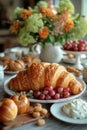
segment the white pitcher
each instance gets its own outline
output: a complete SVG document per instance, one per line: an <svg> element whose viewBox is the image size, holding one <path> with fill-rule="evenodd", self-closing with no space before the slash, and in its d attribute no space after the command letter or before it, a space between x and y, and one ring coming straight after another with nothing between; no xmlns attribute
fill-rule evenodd
<svg viewBox="0 0 87 130"><path fill-rule="evenodd" d="M53 45L49 43L48 43L44 46L46 47L43 47L39 45L41 48L40 47L41 51L40 49L41 53L40 51L39 58L42 60L40 61L46 62L55 63L59 63L63 57L63 51L62 51L60 46L58 45ZM33 48L36 52L36 49L38 45L36 44Z"/></svg>

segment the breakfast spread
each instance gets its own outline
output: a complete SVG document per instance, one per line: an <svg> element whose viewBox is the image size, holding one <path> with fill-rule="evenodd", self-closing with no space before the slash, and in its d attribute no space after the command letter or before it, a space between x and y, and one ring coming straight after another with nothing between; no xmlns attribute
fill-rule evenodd
<svg viewBox="0 0 87 130"><path fill-rule="evenodd" d="M82 119L87 118L87 102L82 99L75 99L65 104L62 108L62 110L66 115L75 119Z"/></svg>
<svg viewBox="0 0 87 130"><path fill-rule="evenodd" d="M9 79L8 85L9 89L14 90L12 91L17 91L18 94L14 95L10 98L15 104L17 108L16 115L13 115L12 119L8 119L12 121L13 121L17 119L17 117L23 114L29 114L29 117L32 117L33 119L37 119L36 125L38 126L42 126L46 124L46 123L45 119L40 119L44 116L46 117L48 110L44 108L41 107L43 106L39 103L36 103L35 106L31 106L29 99L25 98L27 97L29 97L21 92L29 92L29 91L33 93L33 97L34 99L45 100L54 100L62 98L67 98L73 95L76 95L80 93L83 89L83 87L81 83L76 78L73 74L69 72L69 69L73 69L68 67L68 68L56 63L41 62L38 60L32 57L32 58L27 56L23 57L19 60L11 60L8 64L8 65L12 63L15 62L19 63L21 66L23 61L24 66L27 64L26 69L24 67L23 70L18 73L15 77L10 80ZM62 109L64 113L66 112L66 114L69 113L70 116L75 119L80 119L85 118L87 117L86 114L87 116L86 110L84 113L84 111L87 106L85 103L85 105L80 101L79 101L74 104L77 106L72 105L72 107L73 110L70 109L72 112L69 111L70 105L64 105ZM80 108L83 106L83 110L80 111L79 106ZM4 125L4 121L2 119L1 121ZM23 107L19 107L22 103ZM80 116L79 112L80 113L82 114ZM68 106L68 110L66 107ZM13 67L15 65L14 63ZM8 68L10 66L6 67ZM74 110L75 108L77 110ZM6 122L8 122L7 120ZM12 65L11 66L12 68ZM74 103L74 100L73 101Z"/></svg>
<svg viewBox="0 0 87 130"><path fill-rule="evenodd" d="M5 24L6 30L1 26L0 52L7 48L3 53L3 58L1 52L0 59L0 129L7 130L14 129L18 126L17 130L25 130L30 129L35 130L45 130L43 129L53 130L53 129L57 130L61 129L62 130L72 130L87 129L87 88L85 83L87 75L86 71L87 69L85 61L87 60L87 41L83 38L87 38L87 22L86 18L87 14L85 9L87 5L87 0L86 3L82 1L72 3L71 0L44 0L37 0L41 2L29 0L19 1L9 0L9 2L4 4L3 0L0 1L0 7L1 13L6 14L6 18L2 17L2 20L0 20L0 26ZM78 6L76 10L77 12L79 8L80 13L75 13L74 5ZM13 12L11 17L11 11L15 6L17 7ZM6 31L8 31L8 25L10 30L9 36ZM85 95L81 96L85 90L86 90ZM18 44L19 47L15 48L13 46L16 46ZM8 95L4 95L6 91ZM70 64L64 64L63 62L68 63ZM6 74L11 74L15 76L8 75ZM82 127L81 124L86 124ZM17 4L21 6L22 7L18 7ZM2 8L5 7L6 11ZM4 35L1 34L5 31ZM17 38L15 43L15 38ZM13 48L9 48L12 46ZM51 113L51 117L49 117ZM22 127L18 127L22 125ZM55 120L58 119L58 121Z"/></svg>

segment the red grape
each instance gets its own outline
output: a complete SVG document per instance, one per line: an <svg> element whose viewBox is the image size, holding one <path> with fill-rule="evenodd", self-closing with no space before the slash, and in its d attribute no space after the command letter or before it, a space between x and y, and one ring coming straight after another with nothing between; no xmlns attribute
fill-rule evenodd
<svg viewBox="0 0 87 130"><path fill-rule="evenodd" d="M74 41L70 42L72 41L67 41L63 46L64 51L65 50L74 51L87 51L87 41L83 40L77 40L79 41Z"/></svg>
<svg viewBox="0 0 87 130"><path fill-rule="evenodd" d="M53 87L51 86L48 87L48 86L43 89L45 90L49 90L47 91L53 90Z"/></svg>
<svg viewBox="0 0 87 130"><path fill-rule="evenodd" d="M45 95L44 94L40 94L39 97L40 100L44 100L45 99Z"/></svg>
<svg viewBox="0 0 87 130"><path fill-rule="evenodd" d="M37 98L40 96L41 92L39 91L34 91L34 97Z"/></svg>
<svg viewBox="0 0 87 130"><path fill-rule="evenodd" d="M43 90L42 93L46 95L50 92L47 90Z"/></svg>
<svg viewBox="0 0 87 130"><path fill-rule="evenodd" d="M61 94L57 93L54 95L54 99L60 99L60 95Z"/></svg>
<svg viewBox="0 0 87 130"><path fill-rule="evenodd" d="M72 49L71 48L71 43L72 42L68 41L63 45L63 49L68 50Z"/></svg>
<svg viewBox="0 0 87 130"><path fill-rule="evenodd" d="M50 89L49 94L51 97L55 95L55 91L53 90L51 90Z"/></svg>
<svg viewBox="0 0 87 130"><path fill-rule="evenodd" d="M47 100L56 99L54 100L62 98L67 98L71 95L70 92L70 88L69 87L65 88L61 87L57 87L53 89L53 87L51 86L49 87L44 87L42 90L34 91L34 98L42 100Z"/></svg>
<svg viewBox="0 0 87 130"><path fill-rule="evenodd" d="M64 98L66 98L70 97L70 93L68 92L64 92Z"/></svg>
<svg viewBox="0 0 87 130"><path fill-rule="evenodd" d="M68 86L66 89L65 87L63 91L66 92L70 92L70 88Z"/></svg>
<svg viewBox="0 0 87 130"><path fill-rule="evenodd" d="M62 93L63 91L63 87L59 87L57 90L58 93Z"/></svg>
<svg viewBox="0 0 87 130"><path fill-rule="evenodd" d="M78 47L79 52L80 51L84 51L85 50L85 46L86 46L84 42L79 42Z"/></svg>
<svg viewBox="0 0 87 130"><path fill-rule="evenodd" d="M48 100L52 99L51 98L51 96L50 95L46 95L45 99Z"/></svg>
<svg viewBox="0 0 87 130"><path fill-rule="evenodd" d="M75 41L73 41L72 44L72 51L78 51L78 43Z"/></svg>
<svg viewBox="0 0 87 130"><path fill-rule="evenodd" d="M64 94L62 93L60 93L60 98L64 98Z"/></svg>
<svg viewBox="0 0 87 130"><path fill-rule="evenodd" d="M78 40L78 44L83 45L85 45L86 41L84 40Z"/></svg>

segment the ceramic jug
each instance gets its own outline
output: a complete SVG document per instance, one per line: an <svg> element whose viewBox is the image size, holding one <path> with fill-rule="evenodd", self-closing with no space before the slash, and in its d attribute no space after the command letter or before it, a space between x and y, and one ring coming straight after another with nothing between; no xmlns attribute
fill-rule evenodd
<svg viewBox="0 0 87 130"><path fill-rule="evenodd" d="M43 46L39 45L40 46L40 50L39 59L40 57L41 61L45 62L56 63L62 62L61 61L63 57L63 52L61 48L61 46L57 45L53 45L49 43L48 43L44 46L46 47L41 47ZM34 49L35 52L36 50L38 45L36 44L33 49Z"/></svg>

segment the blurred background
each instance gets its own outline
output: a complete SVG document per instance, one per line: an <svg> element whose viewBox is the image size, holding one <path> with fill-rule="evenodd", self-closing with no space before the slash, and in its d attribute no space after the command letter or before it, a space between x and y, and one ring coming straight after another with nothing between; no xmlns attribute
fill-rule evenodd
<svg viewBox="0 0 87 130"><path fill-rule="evenodd" d="M28 8L30 6L32 7L39 1L41 0L7 0L3 1L5 0L0 0L0 52L2 52L7 48L13 47L17 45L18 45L17 41L15 36L11 34L9 34L9 30L10 22L12 19L12 13L15 7L19 6L21 7ZM87 0L72 0L72 1L74 4L76 9L75 11L79 13L87 18ZM53 8L57 6L59 1L60 0L44 0L48 2L49 6ZM87 37L84 38L87 39Z"/></svg>

